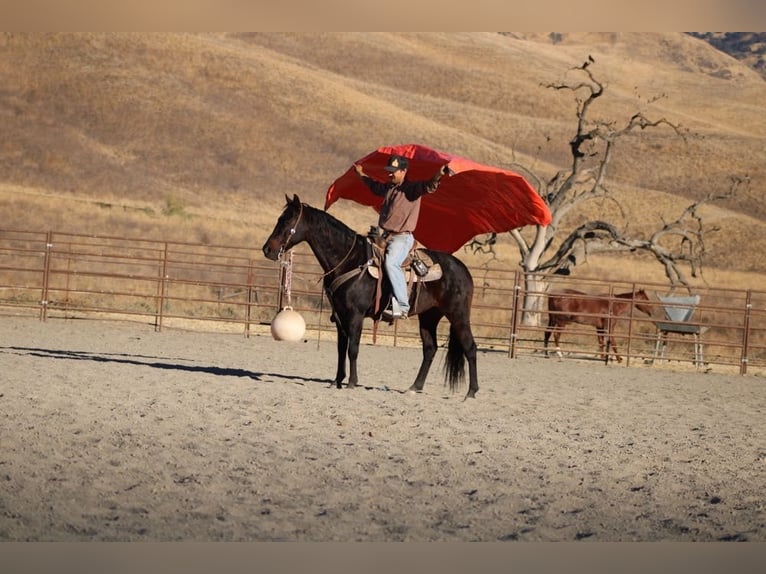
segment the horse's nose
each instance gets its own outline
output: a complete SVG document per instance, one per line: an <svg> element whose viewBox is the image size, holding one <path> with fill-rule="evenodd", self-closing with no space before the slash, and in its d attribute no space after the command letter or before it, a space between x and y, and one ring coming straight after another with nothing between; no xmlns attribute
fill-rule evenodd
<svg viewBox="0 0 766 574"><path fill-rule="evenodd" d="M271 260L276 260L276 257L275 252L270 246L268 241L263 245L262 250L263 252L265 257Z"/></svg>

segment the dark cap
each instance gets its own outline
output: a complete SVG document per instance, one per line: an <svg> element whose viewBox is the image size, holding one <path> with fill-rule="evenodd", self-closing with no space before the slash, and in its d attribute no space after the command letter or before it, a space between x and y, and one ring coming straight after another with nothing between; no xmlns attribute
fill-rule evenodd
<svg viewBox="0 0 766 574"><path fill-rule="evenodd" d="M387 164L384 169L389 172L394 172L401 169L408 169L408 161L405 157L397 155L392 155L389 159Z"/></svg>

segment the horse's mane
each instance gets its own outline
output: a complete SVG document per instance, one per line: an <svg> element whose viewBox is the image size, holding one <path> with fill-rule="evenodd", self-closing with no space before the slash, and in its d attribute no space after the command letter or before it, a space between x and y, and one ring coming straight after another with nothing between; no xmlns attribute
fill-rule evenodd
<svg viewBox="0 0 766 574"><path fill-rule="evenodd" d="M594 297L596 298L608 296L608 294L604 293L590 293L573 289L568 288L564 288L556 292L552 292L553 295L558 294L583 295L589 297ZM645 293L645 288L638 288L634 290L621 293L614 294L613 296L617 298L629 298L635 294L643 292Z"/></svg>
<svg viewBox="0 0 766 574"><path fill-rule="evenodd" d="M321 220L335 230L346 235L353 236L359 236L359 234L344 223L329 213L304 203L302 208L310 210L313 213L317 214Z"/></svg>
<svg viewBox="0 0 766 574"><path fill-rule="evenodd" d="M629 291L622 293L616 294L614 295L615 297L626 298L642 292L646 292L644 288L636 288L635 290Z"/></svg>

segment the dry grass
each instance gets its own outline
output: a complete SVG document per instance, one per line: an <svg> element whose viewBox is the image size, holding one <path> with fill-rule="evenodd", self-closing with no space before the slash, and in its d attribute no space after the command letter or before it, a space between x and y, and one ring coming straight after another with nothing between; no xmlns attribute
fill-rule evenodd
<svg viewBox="0 0 766 574"><path fill-rule="evenodd" d="M256 34L145 34L5 35L0 38L0 120L4 125L0 153L0 194L6 227L135 236L260 247L289 193L321 207L327 186L356 159L379 145L418 142L497 166L519 161L547 177L568 164L568 140L573 130L574 106L571 94L542 87L572 77L567 70L593 55L595 72L609 87L597 110L599 117L621 120L638 110L682 124L694 134L685 144L668 129L635 135L614 157L609 184L629 215L623 219L611 201L590 205L587 212L572 215L571 225L587 217L615 217L617 225L643 233L663 219L674 219L688 202L727 187L729 174L749 174L753 180L752 193L708 210L710 221L723 229L708 240L709 267L703 280L753 287L766 273L766 208L762 202L766 149L766 84L758 74L701 41L679 34L566 34L554 43L547 34L446 33L334 33ZM594 276L611 267L619 278L662 274L650 261L622 258L595 258L576 272ZM362 233L375 220L371 210L341 201L331 212ZM505 239L498 252L499 263L513 268L519 257ZM472 263L483 259L463 254Z"/></svg>

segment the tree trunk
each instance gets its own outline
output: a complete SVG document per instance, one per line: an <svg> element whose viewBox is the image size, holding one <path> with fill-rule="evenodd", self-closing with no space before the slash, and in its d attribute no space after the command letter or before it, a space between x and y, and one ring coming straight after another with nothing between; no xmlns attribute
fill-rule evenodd
<svg viewBox="0 0 766 574"><path fill-rule="evenodd" d="M546 311L545 304L546 297L545 294L548 285L545 279L545 275L537 273L524 273L524 280L525 294L524 298L522 319L521 323L525 326L538 327L543 326L543 315Z"/></svg>

